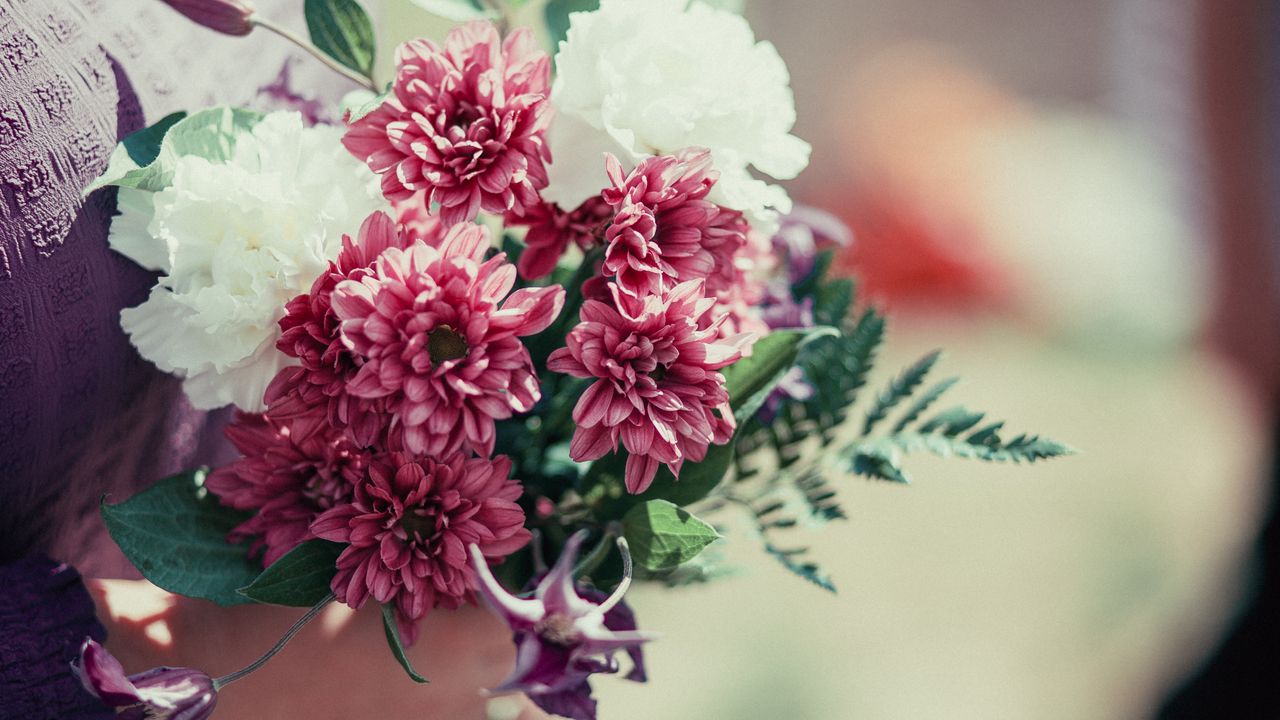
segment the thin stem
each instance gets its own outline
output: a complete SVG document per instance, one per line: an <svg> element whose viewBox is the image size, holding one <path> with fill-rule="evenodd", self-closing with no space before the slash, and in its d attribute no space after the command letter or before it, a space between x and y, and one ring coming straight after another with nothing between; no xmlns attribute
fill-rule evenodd
<svg viewBox="0 0 1280 720"><path fill-rule="evenodd" d="M623 574L620 582L608 599L598 606L598 611L602 614L607 613L622 600L632 581L633 573L632 558L625 537L618 537L616 542L623 562Z"/></svg>
<svg viewBox="0 0 1280 720"><path fill-rule="evenodd" d="M510 18L505 4L500 0L480 0L481 4L486 6L498 15L494 22L501 36L505 37L510 28Z"/></svg>
<svg viewBox="0 0 1280 720"><path fill-rule="evenodd" d="M255 14L250 17L250 22L255 25L274 33L309 53L331 69L377 94L378 89L372 78L364 76L337 62L311 43L289 30Z"/></svg>
<svg viewBox="0 0 1280 720"><path fill-rule="evenodd" d="M572 571L575 579L580 578L594 571L604 560L608 552L610 541L621 534L621 528L619 523L609 523L604 530L604 534L599 542L586 557L581 559Z"/></svg>
<svg viewBox="0 0 1280 720"><path fill-rule="evenodd" d="M215 690L223 687L252 673L259 669L275 655L282 650L289 641L307 624L312 620L331 602L335 599L334 593L330 592L287 630L277 643L259 658L245 667L213 681Z"/></svg>

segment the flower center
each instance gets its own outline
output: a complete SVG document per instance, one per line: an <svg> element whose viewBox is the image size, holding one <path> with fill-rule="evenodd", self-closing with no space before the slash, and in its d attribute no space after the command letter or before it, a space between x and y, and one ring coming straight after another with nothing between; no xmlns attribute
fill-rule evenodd
<svg viewBox="0 0 1280 720"><path fill-rule="evenodd" d="M465 358L468 350L465 340L451 327L447 325L440 325L427 334L427 348L429 356L433 364L438 364L450 360Z"/></svg>
<svg viewBox="0 0 1280 720"><path fill-rule="evenodd" d="M662 364L657 364L652 371L648 373L649 377L655 382L660 382L665 378L667 371L667 367Z"/></svg>
<svg viewBox="0 0 1280 720"><path fill-rule="evenodd" d="M430 540L437 532L437 523L435 513L409 510L400 520L400 525L410 539L418 539L424 541Z"/></svg>
<svg viewBox="0 0 1280 720"><path fill-rule="evenodd" d="M569 647L577 643L579 634L575 631L573 619L563 614L556 613L548 616L539 621L534 628L535 632L546 642L563 647Z"/></svg>

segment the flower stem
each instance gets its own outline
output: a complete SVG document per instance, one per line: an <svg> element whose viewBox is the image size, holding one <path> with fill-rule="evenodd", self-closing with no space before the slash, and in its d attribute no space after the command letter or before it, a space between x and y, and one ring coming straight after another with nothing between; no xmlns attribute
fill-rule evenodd
<svg viewBox="0 0 1280 720"><path fill-rule="evenodd" d="M372 78L360 74L346 67L326 54L314 45L291 31L273 22L255 14L249 18L252 24L274 33L309 53L331 69L347 78L376 93L378 89Z"/></svg>
<svg viewBox="0 0 1280 720"><path fill-rule="evenodd" d="M505 3L500 0L480 0L481 4L486 6L499 16L493 21L500 35L505 37L510 29L510 18Z"/></svg>
<svg viewBox="0 0 1280 720"><path fill-rule="evenodd" d="M215 690L219 689L252 673L259 669L264 665L275 655L282 650L289 641L306 625L312 620L331 602L335 599L334 593L330 592L287 630L274 646L259 658L245 667L213 681Z"/></svg>

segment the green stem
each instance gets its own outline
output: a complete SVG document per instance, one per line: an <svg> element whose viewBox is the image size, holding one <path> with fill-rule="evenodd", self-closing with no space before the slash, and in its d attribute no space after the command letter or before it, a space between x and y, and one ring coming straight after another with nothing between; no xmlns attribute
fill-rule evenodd
<svg viewBox="0 0 1280 720"><path fill-rule="evenodd" d="M334 71L370 90L377 93L378 89L372 78L364 76L337 62L311 43L289 30L273 22L255 14L249 18L251 23L276 34L310 54Z"/></svg>
<svg viewBox="0 0 1280 720"><path fill-rule="evenodd" d="M486 6L499 16L493 21L501 36L505 37L510 29L510 19L508 11L504 3L499 0L480 0L480 4Z"/></svg>
<svg viewBox="0 0 1280 720"><path fill-rule="evenodd" d="M277 643L259 658L245 667L213 681L215 691L248 675L259 669L264 665L275 655L282 650L289 641L306 625L313 619L331 602L335 599L334 593L330 592L287 630Z"/></svg>

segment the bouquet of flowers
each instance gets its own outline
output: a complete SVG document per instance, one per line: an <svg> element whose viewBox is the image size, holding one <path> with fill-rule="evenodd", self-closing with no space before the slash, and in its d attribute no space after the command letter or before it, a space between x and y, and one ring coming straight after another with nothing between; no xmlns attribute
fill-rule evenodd
<svg viewBox="0 0 1280 720"><path fill-rule="evenodd" d="M494 692L523 692L547 712L581 720L596 717L591 676L617 673L644 682L643 645L651 639L623 598L633 580L683 584L713 578L717 568L700 553L719 539L722 513L744 512L754 519L763 548L792 572L828 591L835 587L819 566L783 538L790 527L843 518L832 484L848 473L904 483L903 455L920 450L992 461L1029 462L1070 452L1059 443L1031 435L1004 438L1001 425L965 408L929 411L955 379L925 385L937 352L907 368L872 399L859 425L847 423L886 330L881 313L855 303L853 282L829 274L834 247L851 239L831 215L793 205L782 187L760 178L791 179L806 166L811 147L790 133L796 119L786 66L737 13L695 0L552 0L544 5L545 28L511 28L518 0L415 0L456 24L442 43L412 39L397 50L394 81L375 85L373 27L356 0L306 0L308 41L262 17L244 0L166 0L175 9L215 30L243 36L260 27L296 43L367 89L348 95L341 125L308 125L300 114L217 107L173 115L123 140L90 191L119 188L111 247L159 276L148 300L121 313L122 326L143 357L180 378L194 406L239 408L226 433L243 456L228 466L176 476L102 511L114 539L145 577L165 590L222 604L266 603L313 608L264 658L217 680L193 669L160 668L126 677L118 662L89 640L75 669L91 691L132 717L208 718L221 688L257 668L328 602L381 605L389 647L412 679L425 682L404 654L424 616L481 601L511 626L516 665Z"/></svg>

